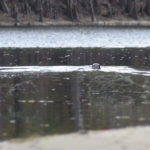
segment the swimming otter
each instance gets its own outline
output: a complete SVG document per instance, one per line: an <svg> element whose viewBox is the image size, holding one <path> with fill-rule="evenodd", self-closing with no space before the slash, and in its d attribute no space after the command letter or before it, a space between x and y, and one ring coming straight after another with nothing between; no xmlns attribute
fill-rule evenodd
<svg viewBox="0 0 150 150"><path fill-rule="evenodd" d="M92 69L100 69L100 64L99 63L96 63L92 64Z"/></svg>

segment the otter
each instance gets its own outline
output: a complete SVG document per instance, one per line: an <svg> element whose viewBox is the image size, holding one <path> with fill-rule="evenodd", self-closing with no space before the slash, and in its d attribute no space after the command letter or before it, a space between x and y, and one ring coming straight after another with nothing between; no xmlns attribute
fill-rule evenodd
<svg viewBox="0 0 150 150"><path fill-rule="evenodd" d="M100 69L101 68L99 63L93 63L92 65L92 69Z"/></svg>

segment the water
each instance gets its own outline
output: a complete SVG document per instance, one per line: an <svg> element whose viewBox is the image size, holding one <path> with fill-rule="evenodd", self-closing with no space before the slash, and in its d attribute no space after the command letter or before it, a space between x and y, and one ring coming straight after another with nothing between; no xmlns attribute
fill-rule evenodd
<svg viewBox="0 0 150 150"><path fill-rule="evenodd" d="M92 69L92 68L91 64L90 66L24 66L6 67L0 67L0 71L1 75L7 76L5 75L15 73L27 74L31 74L42 73L40 74L54 72L61 73L66 72L64 73L77 72L95 72L93 71L102 72L112 72L117 73L128 74L137 75L150 76L150 71L148 70L142 70L136 69L126 66L101 66L101 69Z"/></svg>
<svg viewBox="0 0 150 150"><path fill-rule="evenodd" d="M104 130L129 126L146 125L150 125L150 47L150 29L144 28L112 28L68 27L53 27L49 28L0 28L0 105L0 140L4 140L23 137L27 137L35 135L49 135L75 132L81 130ZM101 70L92 70L92 63L101 63Z"/></svg>
<svg viewBox="0 0 150 150"><path fill-rule="evenodd" d="M103 66L132 66L136 67L149 68L150 64L150 48L0 48L0 66L70 66L68 65L74 66L78 66L91 65L96 62L101 64Z"/></svg>
<svg viewBox="0 0 150 150"><path fill-rule="evenodd" d="M0 47L56 47L110 47L108 48L116 47L149 47L150 45L150 32L149 28L119 28L95 27L56 27L42 28L38 28L32 27L34 28L0 28Z"/></svg>
<svg viewBox="0 0 150 150"><path fill-rule="evenodd" d="M84 71L78 71L79 67L67 67L67 66L62 69L58 67L34 67L40 70L29 70L33 67L25 67L20 71L21 67L9 68L6 67L0 68L0 138L1 140L19 137L26 137L34 135L48 135L74 132L80 130L99 130L139 125L148 125L150 122L150 86L149 88L150 81L150 77L141 74L142 71L126 67L102 67L101 71L98 70L92 71L91 66L82 67Z"/></svg>

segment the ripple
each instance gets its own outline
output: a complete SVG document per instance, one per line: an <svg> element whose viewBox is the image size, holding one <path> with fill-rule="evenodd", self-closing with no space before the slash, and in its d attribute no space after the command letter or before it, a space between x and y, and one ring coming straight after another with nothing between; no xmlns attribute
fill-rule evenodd
<svg viewBox="0 0 150 150"><path fill-rule="evenodd" d="M147 28L118 28L96 27L59 27L39 28L41 27L33 28L19 28L15 27L17 28L0 28L0 47L56 47L109 47L142 47L149 47L150 45L150 30Z"/></svg>
<svg viewBox="0 0 150 150"><path fill-rule="evenodd" d="M55 72L87 72L91 72L95 71L100 72L112 72L126 74L141 75L146 76L150 76L150 71L146 70L140 70L136 69L126 66L101 66L101 69L97 70L96 69L92 69L92 67L91 65L87 65L85 66L27 66L7 67L0 67L0 73L25 73L23 72L29 73L33 73L40 72L38 73Z"/></svg>

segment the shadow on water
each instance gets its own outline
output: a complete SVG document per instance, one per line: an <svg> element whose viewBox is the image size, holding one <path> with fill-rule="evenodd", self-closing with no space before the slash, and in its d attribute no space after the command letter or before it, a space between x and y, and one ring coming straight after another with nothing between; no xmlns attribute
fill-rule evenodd
<svg viewBox="0 0 150 150"><path fill-rule="evenodd" d="M0 127L1 132L0 137L1 140L18 137L27 137L33 135L43 135L59 133L68 133L80 130L98 130L140 125L148 125L150 122L150 77L141 75L123 74L110 72L110 73L98 71L92 72L67 72L69 73L62 72L60 73L54 72L26 74L22 73L9 73L0 76Z"/></svg>

